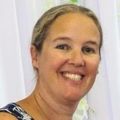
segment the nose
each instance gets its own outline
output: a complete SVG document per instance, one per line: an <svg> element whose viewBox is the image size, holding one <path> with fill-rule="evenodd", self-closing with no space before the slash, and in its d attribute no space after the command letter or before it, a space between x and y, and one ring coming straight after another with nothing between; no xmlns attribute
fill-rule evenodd
<svg viewBox="0 0 120 120"><path fill-rule="evenodd" d="M77 52L72 52L69 59L69 64L71 64L77 67L84 67L85 65L85 59L83 53L79 52L81 51L75 51Z"/></svg>

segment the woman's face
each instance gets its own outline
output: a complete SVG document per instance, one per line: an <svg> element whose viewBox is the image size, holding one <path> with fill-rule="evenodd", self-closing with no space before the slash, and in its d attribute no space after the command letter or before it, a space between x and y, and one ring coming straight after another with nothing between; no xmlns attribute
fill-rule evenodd
<svg viewBox="0 0 120 120"><path fill-rule="evenodd" d="M40 53L36 55L36 59L33 58L33 66L38 69L38 81L39 81L37 85L41 93L45 95L48 95L57 100L62 101L77 101L81 99L89 90L92 86L95 80L95 78L97 71L100 59L99 49L100 41L100 35L98 29L94 23L92 19L84 15L76 13L70 13L61 16L57 18L51 26L49 32L45 41L44 42L43 47L41 53Z"/></svg>

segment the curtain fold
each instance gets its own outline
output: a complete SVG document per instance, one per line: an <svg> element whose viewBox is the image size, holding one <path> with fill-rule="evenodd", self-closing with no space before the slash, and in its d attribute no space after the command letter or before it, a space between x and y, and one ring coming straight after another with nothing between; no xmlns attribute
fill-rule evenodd
<svg viewBox="0 0 120 120"><path fill-rule="evenodd" d="M94 87L90 94L89 100L92 105L93 108L95 108L96 116L96 120L119 120L120 118L120 116L118 112L120 109L120 105L118 104L120 99L120 81L119 83L120 77L120 73L119 75L120 69L120 60L120 41L119 34L117 8L117 4L116 0L112 1L108 0L99 0L97 1L98 9L98 14L103 30L103 43L102 54L101 67L99 71L100 72L98 78ZM92 3L89 3L93 8ZM87 0L86 1L87 4Z"/></svg>
<svg viewBox="0 0 120 120"><path fill-rule="evenodd" d="M19 34L17 22L16 10L14 0L8 1L10 0L5 0L7 1L1 1L0 8L0 104L1 106L6 103L19 99L25 95L25 91L24 86L25 88L24 79L22 64L21 55L20 49L21 50L19 43ZM17 91L17 95L16 93Z"/></svg>

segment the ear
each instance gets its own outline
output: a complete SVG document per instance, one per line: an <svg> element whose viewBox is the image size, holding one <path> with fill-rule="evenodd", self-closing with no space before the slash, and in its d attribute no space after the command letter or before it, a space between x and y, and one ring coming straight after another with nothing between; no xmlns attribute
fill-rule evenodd
<svg viewBox="0 0 120 120"><path fill-rule="evenodd" d="M32 62L33 67L36 69L38 69L38 58L39 54L35 46L33 44L30 49L31 56Z"/></svg>

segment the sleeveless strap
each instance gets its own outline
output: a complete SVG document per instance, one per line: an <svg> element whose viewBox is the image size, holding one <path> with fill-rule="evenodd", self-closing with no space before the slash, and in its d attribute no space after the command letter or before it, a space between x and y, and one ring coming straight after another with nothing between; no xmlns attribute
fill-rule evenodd
<svg viewBox="0 0 120 120"><path fill-rule="evenodd" d="M15 103L10 103L12 104L9 104L6 106L2 108L0 108L0 112L6 112L11 114L17 118L19 120L34 120L32 117L27 114L28 113L24 111L20 106Z"/></svg>

